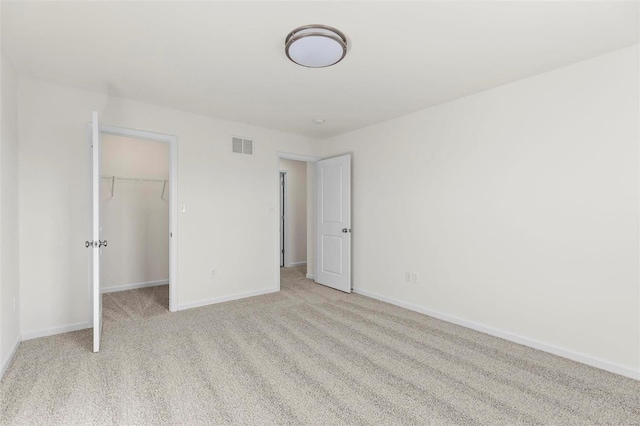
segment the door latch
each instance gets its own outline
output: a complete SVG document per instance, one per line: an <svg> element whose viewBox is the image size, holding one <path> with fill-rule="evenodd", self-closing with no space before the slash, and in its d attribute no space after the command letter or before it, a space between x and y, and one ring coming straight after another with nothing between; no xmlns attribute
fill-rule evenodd
<svg viewBox="0 0 640 426"><path fill-rule="evenodd" d="M107 240L103 240L105 241L85 241L85 247L87 248L92 247L96 248L101 247L106 247L107 245Z"/></svg>

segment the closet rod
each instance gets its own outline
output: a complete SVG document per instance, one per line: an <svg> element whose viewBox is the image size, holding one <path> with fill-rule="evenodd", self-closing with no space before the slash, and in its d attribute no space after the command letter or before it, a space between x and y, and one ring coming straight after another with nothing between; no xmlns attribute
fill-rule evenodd
<svg viewBox="0 0 640 426"><path fill-rule="evenodd" d="M126 176L108 175L102 175L101 177L104 179L129 180L127 181L140 181L157 182L161 182L168 181L168 179L164 178L139 177Z"/></svg>
<svg viewBox="0 0 640 426"><path fill-rule="evenodd" d="M166 187L167 182L168 184L168 179L162 178L137 177L126 176L106 175L102 175L101 178L111 180L111 198L114 198L115 180L121 180L143 182L162 182L163 186L161 195L161 199L166 201L164 198Z"/></svg>

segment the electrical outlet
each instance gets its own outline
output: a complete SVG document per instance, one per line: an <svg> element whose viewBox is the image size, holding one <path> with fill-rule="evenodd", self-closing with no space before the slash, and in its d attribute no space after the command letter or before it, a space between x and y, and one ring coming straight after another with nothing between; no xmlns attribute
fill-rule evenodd
<svg viewBox="0 0 640 426"><path fill-rule="evenodd" d="M417 284L419 282L419 278L417 273L413 272L415 273L412 273L411 280L413 284Z"/></svg>
<svg viewBox="0 0 640 426"><path fill-rule="evenodd" d="M211 272L211 278L216 278L217 276L217 269L212 269Z"/></svg>
<svg viewBox="0 0 640 426"><path fill-rule="evenodd" d="M411 272L405 272L405 282L410 283L411 281Z"/></svg>

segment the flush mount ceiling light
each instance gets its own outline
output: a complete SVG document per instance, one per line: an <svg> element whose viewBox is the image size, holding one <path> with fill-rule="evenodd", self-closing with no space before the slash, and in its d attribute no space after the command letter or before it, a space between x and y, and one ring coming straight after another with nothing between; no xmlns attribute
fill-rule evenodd
<svg viewBox="0 0 640 426"><path fill-rule="evenodd" d="M316 68L328 67L341 61L345 56L347 52L347 40L345 35L335 28L323 25L317 25L306 25L295 29L288 34L285 41L285 51L288 58L295 63L305 67Z"/></svg>

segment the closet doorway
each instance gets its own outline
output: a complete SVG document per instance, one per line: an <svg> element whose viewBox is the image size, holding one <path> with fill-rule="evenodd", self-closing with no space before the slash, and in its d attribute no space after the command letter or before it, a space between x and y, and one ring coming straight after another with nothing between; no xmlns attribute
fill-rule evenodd
<svg viewBox="0 0 640 426"><path fill-rule="evenodd" d="M100 282L101 293L115 293L123 291L146 288L128 296L153 296L154 309L167 309L173 312L177 310L176 254L177 246L176 236L177 198L176 166L177 138L173 136L103 125L100 128L100 193L101 237L108 242L101 255Z"/></svg>
<svg viewBox="0 0 640 426"><path fill-rule="evenodd" d="M280 266L284 268L301 267L307 267L307 231L308 227L307 212L308 203L307 190L307 162L281 158L279 162L280 174L280 231L281 251Z"/></svg>

